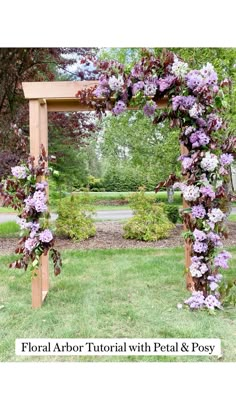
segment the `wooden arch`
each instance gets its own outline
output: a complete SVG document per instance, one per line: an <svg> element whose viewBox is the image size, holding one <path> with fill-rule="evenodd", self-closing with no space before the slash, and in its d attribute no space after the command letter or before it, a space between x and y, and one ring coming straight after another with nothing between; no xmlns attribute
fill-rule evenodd
<svg viewBox="0 0 236 420"><path fill-rule="evenodd" d="M91 87L97 86L98 81L61 81L57 82L25 82L22 84L25 98L29 100L29 117L30 139L30 154L37 160L39 156L41 143L43 145L48 156L48 112L56 112L93 111L91 107L80 103L80 99L76 98L76 93L80 90ZM39 267L34 273L32 277L32 308L40 308L49 290L49 256L40 256L40 263ZM187 241L185 244L185 262L187 270L190 264L191 246ZM192 278L188 270L186 277L187 288L192 290L193 284ZM159 108L165 108L167 105L167 99L161 99L158 103Z"/></svg>

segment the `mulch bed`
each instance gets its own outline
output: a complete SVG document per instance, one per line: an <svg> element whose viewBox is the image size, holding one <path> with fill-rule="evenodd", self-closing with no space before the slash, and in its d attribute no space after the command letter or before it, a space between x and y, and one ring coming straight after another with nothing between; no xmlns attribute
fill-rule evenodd
<svg viewBox="0 0 236 420"><path fill-rule="evenodd" d="M57 238L56 243L56 247L59 249L108 249L112 248L116 249L135 248L164 248L182 246L184 245L184 241L181 235L183 228L183 226L179 224L173 229L169 238L153 242L147 242L136 240L127 240L122 237L123 228L121 223L108 221L106 222L97 222L96 224L97 232L95 237L79 242L74 242L68 239L63 239ZM0 238L0 254L4 254L13 253L17 244L17 238ZM236 245L236 223L232 223L228 222L229 236L224 242L224 246L232 246Z"/></svg>

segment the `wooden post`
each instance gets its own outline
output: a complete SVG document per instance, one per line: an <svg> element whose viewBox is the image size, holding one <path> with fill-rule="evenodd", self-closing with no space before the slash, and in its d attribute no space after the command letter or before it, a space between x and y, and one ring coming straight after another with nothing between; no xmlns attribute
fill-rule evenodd
<svg viewBox="0 0 236 420"><path fill-rule="evenodd" d="M44 146L46 153L47 157L48 155L48 116L47 105L46 101L40 103L40 143ZM42 301L44 300L48 292L49 288L49 255L47 254L46 256L44 255L41 256L41 260L42 280ZM49 191L47 186L47 199L49 196Z"/></svg>
<svg viewBox="0 0 236 420"><path fill-rule="evenodd" d="M185 257L186 277L186 287L189 291L193 291L195 290L194 283L192 276L189 270L189 268L191 264L191 256L192 246L192 242L190 239L186 239L185 242ZM181 155L187 155L188 153L188 149L183 145L181 145ZM189 207L189 206L183 197L183 208L185 208ZM185 223L184 224L184 230L186 231L187 229Z"/></svg>
<svg viewBox="0 0 236 420"><path fill-rule="evenodd" d="M29 101L30 124L30 154L35 157L36 164L40 153L40 147L43 143L47 154L48 146L48 135L47 112L47 107L46 103L40 104L39 100L35 99ZM49 283L48 256L41 256L40 259L39 268L34 270L32 277L32 308L38 308L42 306L42 303L48 291Z"/></svg>

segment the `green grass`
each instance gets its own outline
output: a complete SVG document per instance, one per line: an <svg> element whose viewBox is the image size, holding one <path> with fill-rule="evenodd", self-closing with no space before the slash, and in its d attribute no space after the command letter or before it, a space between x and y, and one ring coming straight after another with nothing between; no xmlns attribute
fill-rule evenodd
<svg viewBox="0 0 236 420"><path fill-rule="evenodd" d="M185 281L183 276L184 258L183 248L169 249L92 250L88 251L71 250L63 252L63 272L57 279L51 273L51 289L46 301L41 309L31 309L31 295L30 272L8 269L8 263L13 260L11 256L0 256L0 361L122 361L156 362L227 361L236 362L236 307L218 311L214 317L204 311L192 312L187 309L178 310L176 305L184 300L189 294L185 289ZM222 339L223 358L219 360L215 357L205 356L188 357L166 356L105 356L101 357L89 356L80 357L74 356L65 356L21 357L15 355L15 338L44 338L189 338L218 338ZM235 276L236 262L236 251L231 249L234 257L231 267L227 274L231 277Z"/></svg>
<svg viewBox="0 0 236 420"><path fill-rule="evenodd" d="M14 211L14 209L7 207L0 207L0 214L3 213L16 213L16 211Z"/></svg>
<svg viewBox="0 0 236 420"><path fill-rule="evenodd" d="M10 237L14 237L19 235L20 229L19 225L14 221L6 221L8 222L0 223L0 238Z"/></svg>
<svg viewBox="0 0 236 420"><path fill-rule="evenodd" d="M228 221L235 222L236 222L236 214L232 214L228 217Z"/></svg>

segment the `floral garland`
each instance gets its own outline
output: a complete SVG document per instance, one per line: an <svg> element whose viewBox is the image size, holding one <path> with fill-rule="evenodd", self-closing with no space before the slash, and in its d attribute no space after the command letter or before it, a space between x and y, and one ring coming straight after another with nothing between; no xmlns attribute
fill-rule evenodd
<svg viewBox="0 0 236 420"><path fill-rule="evenodd" d="M62 263L60 253L54 247L55 239L51 230L50 231L48 221L50 217L47 204L47 193L46 189L48 184L45 180L50 173L46 165L47 159L44 147L41 145L41 153L38 160L38 164L36 167L34 157L29 157L26 164L22 164L11 168L12 176L7 178L0 186L0 193L3 197L5 206L10 206L20 212L17 222L21 229L21 238L15 253L21 255L19 259L10 264L10 268L22 268L27 269L29 264L32 263L32 269L39 268L40 255L47 255L49 251L54 265L54 272L56 276L60 273Z"/></svg>
<svg viewBox="0 0 236 420"><path fill-rule="evenodd" d="M199 70L189 70L188 65L171 52L166 51L159 57L155 57L148 52L130 71L126 71L123 65L114 61L98 63L100 74L98 87L80 91L77 94L81 101L95 108L100 115L107 110L111 111L113 115L117 116L126 111L128 107L136 106L142 107L144 114L156 124L166 119L170 120L172 126L180 127L180 141L186 152L180 158L182 169L183 181L174 183L174 188L179 188L182 192L184 198L189 207L183 210L184 223L187 229L184 235L186 240L190 240L192 245L190 272L193 278L195 291L185 302L192 309L206 308L211 310L222 307L222 298L227 287L219 270L228 268L228 261L231 256L229 252L222 250L218 252L218 248L222 246L222 240L227 234L224 224L228 209L227 204L232 198L227 189L229 178L229 169L236 154L236 137L226 135L227 125L218 114L224 111L224 86L228 86L229 81L225 80L219 84L217 75L212 65L208 63ZM158 109L158 102L163 96L168 97L169 108L166 112ZM177 178L173 175L168 179L169 185L171 178L174 182ZM164 183L157 185L156 191Z"/></svg>

